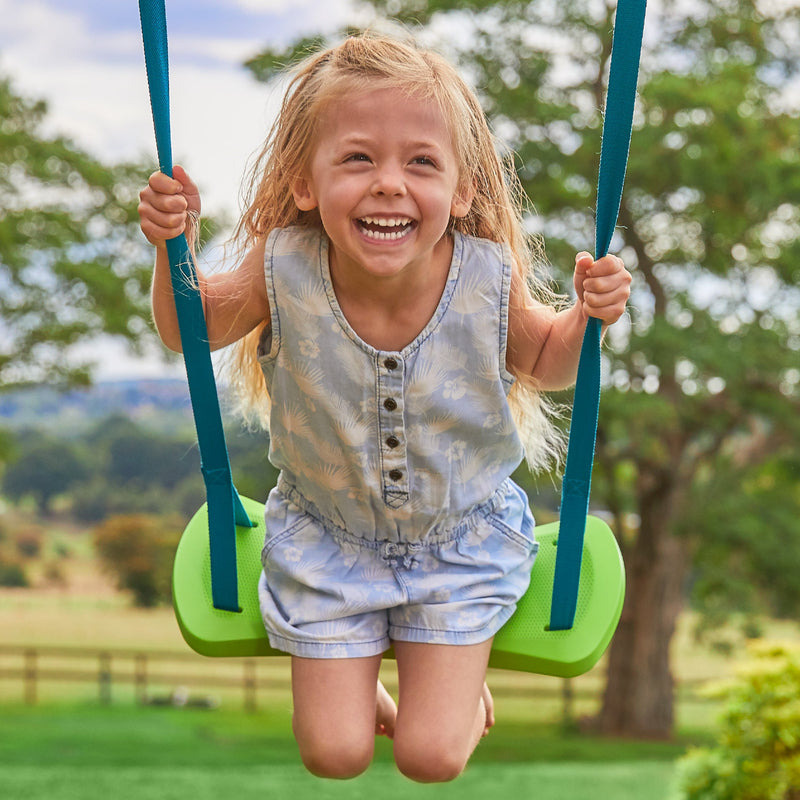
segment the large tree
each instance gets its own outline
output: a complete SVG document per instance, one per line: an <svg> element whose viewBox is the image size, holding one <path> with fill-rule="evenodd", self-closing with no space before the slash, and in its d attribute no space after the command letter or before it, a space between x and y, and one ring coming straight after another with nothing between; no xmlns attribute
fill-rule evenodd
<svg viewBox="0 0 800 800"><path fill-rule="evenodd" d="M618 324L609 339L596 463L595 504L611 510L626 562L628 587L622 619L610 651L607 685L598 724L603 731L653 737L669 736L675 723L669 644L685 602L694 552L720 534L713 491L720 464L732 476L749 474L800 445L800 291L800 128L788 89L798 76L797 44L800 40L800 16L793 3L750 0L650 1L628 178L613 249L622 252L636 276L629 319ZM574 250L592 247L595 176L615 4L601 0L430 0L371 0L370 12L400 20L459 61L478 91L498 133L517 154L519 173L536 210L530 228L545 234L549 256L565 288ZM250 64L257 76L267 79L293 52L267 52ZM785 514L775 516L777 541L794 535Z"/></svg>
<svg viewBox="0 0 800 800"><path fill-rule="evenodd" d="M136 197L150 170L131 164L105 165L65 138L44 133L47 110L45 103L21 98L8 80L0 77L0 391L24 384L45 382L71 384L88 382L91 372L91 357L81 362L67 355L75 344L91 341L100 334L111 334L135 345L149 332L148 289L151 259L137 226Z"/></svg>

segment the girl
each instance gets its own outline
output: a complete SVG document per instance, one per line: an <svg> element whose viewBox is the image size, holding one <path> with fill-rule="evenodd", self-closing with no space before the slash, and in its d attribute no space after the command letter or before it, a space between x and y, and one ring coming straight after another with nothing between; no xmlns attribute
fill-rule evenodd
<svg viewBox="0 0 800 800"><path fill-rule="evenodd" d="M392 736L397 766L418 782L450 780L461 773L478 741L494 723L492 699L484 680L493 636L511 614L527 586L537 547L526 496L508 477L525 456L538 468L558 449L539 392L564 388L574 381L582 334L589 314L610 325L624 313L631 278L619 258L577 254L574 274L575 304L556 312L532 277L513 172L504 169L479 103L452 66L435 55L391 38L359 35L305 61L297 71L252 177L251 200L236 234L242 247L237 270L198 278L212 349L239 342L232 379L247 408L268 416L271 459L282 475L268 498L260 602L271 644L292 655L294 730L304 764L316 775L346 778L361 773L372 759L375 731ZM155 322L167 347L181 349L164 244L201 211L198 191L183 169L176 167L173 180L156 172L141 195L141 227L157 251L152 296ZM399 682L398 706L377 680L382 653L394 646Z"/></svg>

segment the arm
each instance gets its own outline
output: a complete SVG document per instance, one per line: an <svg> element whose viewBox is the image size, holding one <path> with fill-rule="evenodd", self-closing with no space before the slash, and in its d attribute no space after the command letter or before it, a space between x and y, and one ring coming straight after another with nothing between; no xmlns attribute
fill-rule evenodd
<svg viewBox="0 0 800 800"><path fill-rule="evenodd" d="M592 316L602 320L604 330L623 315L630 292L631 276L620 259L614 256L607 256L595 262L587 252L576 255L574 281L577 297L575 304L565 311L557 312L532 300L519 278L512 282L509 312L508 366L513 372L531 375L541 391L554 391L566 388L575 381L583 336L588 318Z"/></svg>
<svg viewBox="0 0 800 800"><path fill-rule="evenodd" d="M177 352L181 350L180 336L172 289L166 246L166 241L185 231L188 211L200 212L200 198L196 187L182 168L175 166L173 179L159 172L153 174L147 186L140 194L139 213L143 232L156 249L156 258L151 293L153 317L161 339L168 348ZM264 277L264 240L260 240L246 255L236 270L206 277L198 269L197 278L205 313L211 350L221 348L239 339L263 321L269 319L269 308Z"/></svg>

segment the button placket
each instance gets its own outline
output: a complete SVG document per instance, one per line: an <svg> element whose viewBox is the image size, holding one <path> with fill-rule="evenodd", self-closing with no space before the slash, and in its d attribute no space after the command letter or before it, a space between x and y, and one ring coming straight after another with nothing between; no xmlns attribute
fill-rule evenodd
<svg viewBox="0 0 800 800"><path fill-rule="evenodd" d="M396 508L408 501L409 491L406 439L404 425L404 365L402 359L396 355L379 354L377 362L378 389L378 413L382 476L381 474L384 501L388 506Z"/></svg>

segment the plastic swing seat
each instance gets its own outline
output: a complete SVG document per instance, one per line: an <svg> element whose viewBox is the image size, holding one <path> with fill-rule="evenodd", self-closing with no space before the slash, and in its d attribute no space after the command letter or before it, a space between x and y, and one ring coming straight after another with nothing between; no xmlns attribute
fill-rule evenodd
<svg viewBox="0 0 800 800"><path fill-rule="evenodd" d="M555 566L558 522L536 527L539 550L532 573L530 586L512 617L496 635L489 666L571 678L589 670L601 657L612 637L621 613L625 587L624 567L617 542L610 528L600 518L589 516L587 520L576 614L572 629L549 631L551 593ZM237 527L238 594L241 612L219 610L213 606L207 506L201 507L186 527L176 553L173 577L173 601L177 619L184 638L193 649L203 655L228 657L286 655L270 647L259 608L257 587L260 576L260 556L265 534L263 504L242 497L243 504L254 527Z"/></svg>

